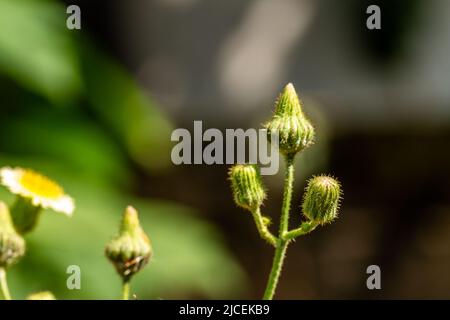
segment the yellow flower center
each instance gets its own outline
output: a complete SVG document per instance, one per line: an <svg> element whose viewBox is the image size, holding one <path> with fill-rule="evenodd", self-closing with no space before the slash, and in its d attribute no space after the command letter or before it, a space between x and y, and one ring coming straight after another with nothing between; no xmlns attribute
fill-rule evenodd
<svg viewBox="0 0 450 320"><path fill-rule="evenodd" d="M31 192L39 196L50 198L57 198L63 195L64 193L63 189L57 184L51 180L44 176L31 170L24 170L20 178L20 182L22 186Z"/></svg>

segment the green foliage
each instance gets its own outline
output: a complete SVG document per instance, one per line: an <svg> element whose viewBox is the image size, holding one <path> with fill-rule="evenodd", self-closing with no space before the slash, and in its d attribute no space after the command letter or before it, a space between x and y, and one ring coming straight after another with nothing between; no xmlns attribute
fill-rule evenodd
<svg viewBox="0 0 450 320"><path fill-rule="evenodd" d="M27 250L24 258L8 272L9 284L14 297L24 298L34 291L51 290L58 299L111 299L120 297L120 280L104 255L104 246L117 229L123 208L132 203L139 211L142 224L152 241L154 255L148 267L134 277L132 290L141 298L181 298L193 293L209 298L236 297L243 289L245 281L242 271L223 244L217 230L209 223L198 218L195 210L174 202L134 197L129 191L137 179L132 170L137 165L149 171L158 172L169 166L171 123L154 102L145 95L128 73L84 36L77 38L65 28L65 7L55 1L33 0L0 0L0 90L3 100L0 106L0 166L19 166L38 170L59 182L76 201L76 210L72 218L45 211L36 230L26 236ZM71 265L79 265L81 269L81 290L68 290L66 286L66 268ZM0 188L0 199L11 205L14 199L4 188Z"/></svg>
<svg viewBox="0 0 450 320"><path fill-rule="evenodd" d="M108 57L102 54L88 42L84 42L82 49L82 69L85 81L86 93L91 109L115 135L130 155L138 164L147 169L156 170L167 167L170 160L170 137L173 126L152 101L138 89L135 83L124 70Z"/></svg>
<svg viewBox="0 0 450 320"><path fill-rule="evenodd" d="M61 13L65 12L64 8L52 1L16 0L0 0L0 67L3 72L14 79L18 84L34 92L41 94L55 102L61 102L65 99L70 99L81 90L81 81L75 46L65 25L65 19L61 19Z"/></svg>
<svg viewBox="0 0 450 320"><path fill-rule="evenodd" d="M114 270L104 255L104 245L116 231L124 208L129 203L133 203L140 210L142 226L151 237L155 254L149 266L134 278L133 287L139 298L178 298L184 293L194 292L212 298L226 297L232 290L238 290L243 280L243 275L237 264L232 261L213 227L195 216L191 209L170 202L134 198L104 185L78 177L76 172L68 170L58 163L40 163L32 161L17 160L2 157L0 161L0 165L18 165L36 168L59 181L76 200L77 210L71 218L51 212L43 214L38 228L27 237L28 248L25 258L9 272L10 287L18 298L24 298L30 292L50 289L58 299L110 299L119 298L120 287L121 283ZM79 265L82 273L82 289L70 291L66 288L66 270L69 265ZM0 197L10 203L13 199L4 188L0 188Z"/></svg>

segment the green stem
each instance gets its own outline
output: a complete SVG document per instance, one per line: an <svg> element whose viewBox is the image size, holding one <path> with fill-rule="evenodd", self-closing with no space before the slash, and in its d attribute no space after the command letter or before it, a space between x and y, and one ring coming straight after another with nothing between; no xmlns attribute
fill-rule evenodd
<svg viewBox="0 0 450 320"><path fill-rule="evenodd" d="M0 268L0 288L3 296L5 300L11 300L11 296L9 290L6 277L6 271L4 268Z"/></svg>
<svg viewBox="0 0 450 320"><path fill-rule="evenodd" d="M279 236L273 261L272 267L267 284L267 286L263 298L265 300L272 300L279 280L289 241L284 239L283 236L288 231L289 223L289 214L291 202L294 178L294 156L286 156L286 166L284 188L282 208L280 220Z"/></svg>
<svg viewBox="0 0 450 320"><path fill-rule="evenodd" d="M272 267L267 284L267 286L262 300L272 300L278 283L282 268L288 245L289 242L284 240L280 238L278 241L273 262Z"/></svg>
<svg viewBox="0 0 450 320"><path fill-rule="evenodd" d="M288 241L300 236L307 234L313 231L318 225L318 223L310 221L306 222L303 222L299 228L295 229L294 229L283 234L283 239Z"/></svg>
<svg viewBox="0 0 450 320"><path fill-rule="evenodd" d="M130 284L129 280L123 282L122 293L122 299L125 300L129 300L130 288Z"/></svg>
<svg viewBox="0 0 450 320"><path fill-rule="evenodd" d="M260 210L259 206L256 210L252 210L252 214L259 233L261 237L274 247L276 247L277 243L277 240L271 233L268 229L266 224L264 224Z"/></svg>

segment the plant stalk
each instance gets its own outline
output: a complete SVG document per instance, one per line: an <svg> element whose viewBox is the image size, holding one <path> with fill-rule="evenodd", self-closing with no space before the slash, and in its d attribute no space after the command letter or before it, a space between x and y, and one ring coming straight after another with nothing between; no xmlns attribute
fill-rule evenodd
<svg viewBox="0 0 450 320"><path fill-rule="evenodd" d="M0 288L4 299L6 300L10 300L12 299L10 294L7 282L6 275L6 271L4 268L0 268Z"/></svg>
<svg viewBox="0 0 450 320"><path fill-rule="evenodd" d="M259 233L261 237L274 247L276 248L277 244L277 240L271 233L268 229L266 225L264 224L260 210L259 206L256 210L252 210L252 214Z"/></svg>
<svg viewBox="0 0 450 320"><path fill-rule="evenodd" d="M286 163L284 187L282 208L281 212L279 234L272 266L263 299L266 300L272 300L278 283L285 257L289 241L283 238L283 235L288 232L289 224L289 214L293 189L294 175L294 156L286 156Z"/></svg>
<svg viewBox="0 0 450 320"><path fill-rule="evenodd" d="M125 300L129 300L130 290L130 281L128 280L124 281L123 280L122 293L122 299Z"/></svg>
<svg viewBox="0 0 450 320"><path fill-rule="evenodd" d="M299 228L284 233L283 238L286 240L292 240L300 236L302 236L311 232L318 226L318 222L308 221L307 222L303 222Z"/></svg>

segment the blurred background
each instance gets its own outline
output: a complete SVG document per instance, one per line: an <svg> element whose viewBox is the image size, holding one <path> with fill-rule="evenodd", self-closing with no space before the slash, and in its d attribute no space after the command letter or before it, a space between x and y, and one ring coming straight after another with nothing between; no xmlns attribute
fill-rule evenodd
<svg viewBox="0 0 450 320"><path fill-rule="evenodd" d="M19 299L37 290L51 290L61 299L110 299L120 297L120 279L103 255L103 246L117 230L123 208L131 203L140 211L145 228L153 242L155 256L149 266L132 281L138 299L203 298L261 298L274 251L259 238L250 216L233 204L225 165L173 165L170 159L172 130L179 127L192 129L194 120L202 120L204 128L257 128L270 117L275 98L286 83L293 82L318 133L317 143L299 157L291 218L292 227L301 220L299 205L307 177L324 172L340 178L345 193L340 219L291 244L277 294L278 299L450 298L450 1L444 0L335 1L331 0L174 0L96 1L0 0L0 165L31 167L59 181L76 201L77 209L71 220L52 212L45 213L38 229L28 237L28 255L9 272L11 292ZM263 210L277 222L282 194L282 169L279 175L264 178L269 194ZM66 289L66 267L76 264L82 268L82 290ZM372 3L381 6L381 30L366 29L366 8ZM366 268L373 263L381 267L382 290L368 291ZM82 30L66 29L67 5L80 5ZM1 187L0 198L9 203L14 199Z"/></svg>

